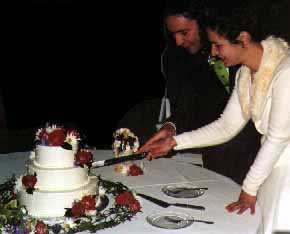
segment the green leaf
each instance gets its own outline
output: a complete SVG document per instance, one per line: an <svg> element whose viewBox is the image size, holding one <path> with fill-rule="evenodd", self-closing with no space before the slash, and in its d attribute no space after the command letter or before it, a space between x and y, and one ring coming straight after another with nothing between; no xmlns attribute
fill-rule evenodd
<svg viewBox="0 0 290 234"><path fill-rule="evenodd" d="M17 200L15 199L13 200L11 200L11 201L4 205L4 209L16 209L18 207L17 204Z"/></svg>
<svg viewBox="0 0 290 234"><path fill-rule="evenodd" d="M0 224L6 224L7 223L7 219L5 215L1 214L0 217Z"/></svg>

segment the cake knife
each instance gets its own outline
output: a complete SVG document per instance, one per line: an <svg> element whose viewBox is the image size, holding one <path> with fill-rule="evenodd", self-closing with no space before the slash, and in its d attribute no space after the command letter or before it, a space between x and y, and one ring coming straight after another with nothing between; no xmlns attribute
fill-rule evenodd
<svg viewBox="0 0 290 234"><path fill-rule="evenodd" d="M156 204L164 208L166 208L170 206L174 206L183 208L187 208L201 210L205 210L205 207L201 206L193 205L189 204L175 203L169 203L154 197L140 193L137 193L137 195Z"/></svg>
<svg viewBox="0 0 290 234"><path fill-rule="evenodd" d="M140 160L144 159L147 155L149 153L145 152L144 153L136 154L134 154L126 156L117 157L109 159L98 161L93 162L92 164L92 168L96 168L106 166L115 164L127 161L136 160Z"/></svg>

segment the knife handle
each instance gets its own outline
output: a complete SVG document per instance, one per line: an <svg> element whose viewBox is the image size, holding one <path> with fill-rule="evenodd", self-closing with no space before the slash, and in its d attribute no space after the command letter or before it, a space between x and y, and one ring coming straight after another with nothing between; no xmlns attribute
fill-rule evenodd
<svg viewBox="0 0 290 234"><path fill-rule="evenodd" d="M200 210L205 210L205 207L201 206L199 206L188 204L174 203L176 204L171 204L178 207L187 208L195 209Z"/></svg>

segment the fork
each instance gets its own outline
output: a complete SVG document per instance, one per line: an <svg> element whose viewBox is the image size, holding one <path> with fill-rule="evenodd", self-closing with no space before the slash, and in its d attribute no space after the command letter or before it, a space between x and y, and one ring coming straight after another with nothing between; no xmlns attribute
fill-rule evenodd
<svg viewBox="0 0 290 234"><path fill-rule="evenodd" d="M165 219L171 222L175 223L179 223L183 221L187 221L200 222L208 224L214 224L214 222L212 221L199 220L195 219L178 219L167 216L166 215Z"/></svg>

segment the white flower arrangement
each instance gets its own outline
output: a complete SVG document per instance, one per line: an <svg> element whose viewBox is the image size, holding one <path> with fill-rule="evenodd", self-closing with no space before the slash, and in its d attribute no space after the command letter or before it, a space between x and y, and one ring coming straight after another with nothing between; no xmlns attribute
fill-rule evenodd
<svg viewBox="0 0 290 234"><path fill-rule="evenodd" d="M103 186L99 186L99 190L98 193L100 197L102 197L106 195L106 190Z"/></svg>
<svg viewBox="0 0 290 234"><path fill-rule="evenodd" d="M73 150L77 151L78 142L81 140L80 135L76 130L65 129L64 127L53 124L53 125L38 129L36 133L35 138L36 144L38 144L48 146L59 146L65 143L70 145L72 146Z"/></svg>
<svg viewBox="0 0 290 234"><path fill-rule="evenodd" d="M72 145L76 145L80 139L79 135L77 134L73 131L69 131L66 136L65 142L66 142Z"/></svg>
<svg viewBox="0 0 290 234"><path fill-rule="evenodd" d="M14 190L15 194L17 194L20 190L21 192L22 186L23 188L22 181L23 175L22 175L18 178L17 178L15 183Z"/></svg>
<svg viewBox="0 0 290 234"><path fill-rule="evenodd" d="M71 218L66 217L64 220L63 224L62 222L62 227L66 230L64 231L69 231L69 230L74 228L76 225L74 222L74 220L75 219Z"/></svg>

